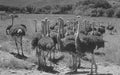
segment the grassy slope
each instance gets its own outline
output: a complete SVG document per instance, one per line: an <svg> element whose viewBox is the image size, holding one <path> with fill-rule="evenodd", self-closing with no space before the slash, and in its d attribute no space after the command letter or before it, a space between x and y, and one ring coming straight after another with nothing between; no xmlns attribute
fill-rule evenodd
<svg viewBox="0 0 120 75"><path fill-rule="evenodd" d="M0 5L6 5L11 6L22 7L28 5L32 5L38 7L40 7L46 5L60 4L70 4L74 3L78 1L81 1L79 0L0 0ZM118 0L107 0L111 3L113 3L113 2L118 4Z"/></svg>
<svg viewBox="0 0 120 75"><path fill-rule="evenodd" d="M22 7L28 5L32 5L38 7L45 6L43 5L47 5L50 4L48 5L59 4L69 4L74 3L79 0L0 0L0 5L6 5L11 6Z"/></svg>

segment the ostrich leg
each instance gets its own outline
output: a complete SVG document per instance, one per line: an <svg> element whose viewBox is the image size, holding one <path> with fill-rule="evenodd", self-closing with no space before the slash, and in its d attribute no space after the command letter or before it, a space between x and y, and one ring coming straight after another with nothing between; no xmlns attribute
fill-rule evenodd
<svg viewBox="0 0 120 75"><path fill-rule="evenodd" d="M56 47L53 47L51 51L53 51L53 59L55 59L55 54L56 52L55 51ZM55 46L56 46L56 45L55 44Z"/></svg>
<svg viewBox="0 0 120 75"><path fill-rule="evenodd" d="M50 52L50 59L51 61L51 50ZM50 62L50 66L52 66L51 62Z"/></svg>
<svg viewBox="0 0 120 75"><path fill-rule="evenodd" d="M92 56L92 60L91 69L91 73L89 74L93 75L93 64L95 67L95 71L96 75L98 74L97 71L97 65L95 61L95 60L94 56L95 58L94 53L93 51ZM96 51L97 47L97 45L95 49Z"/></svg>
<svg viewBox="0 0 120 75"><path fill-rule="evenodd" d="M73 62L73 68L74 72L77 72L77 56L74 54L72 54Z"/></svg>
<svg viewBox="0 0 120 75"><path fill-rule="evenodd" d="M36 47L36 52L38 59L38 69L41 70L42 70L41 64L40 60L41 62L41 50L37 48Z"/></svg>
<svg viewBox="0 0 120 75"><path fill-rule="evenodd" d="M43 54L44 66L46 66L46 60L45 53L46 52L42 51ZM45 51L46 51L46 50L45 49Z"/></svg>
<svg viewBox="0 0 120 75"><path fill-rule="evenodd" d="M17 42L17 37L15 36L14 40L15 38L15 42L17 50L18 56L20 54L19 51L19 50Z"/></svg>
<svg viewBox="0 0 120 75"><path fill-rule="evenodd" d="M75 58L75 71L73 72L77 72L77 67L78 69L77 64L77 56L76 54L74 60Z"/></svg>
<svg viewBox="0 0 120 75"><path fill-rule="evenodd" d="M91 70L90 75L93 75L93 65L94 55L92 53L92 57L91 66Z"/></svg>
<svg viewBox="0 0 120 75"><path fill-rule="evenodd" d="M79 57L78 62L79 62L78 67L79 69L81 66L81 59L80 58L82 57Z"/></svg>
<svg viewBox="0 0 120 75"><path fill-rule="evenodd" d="M95 66L95 71L96 75L98 74L97 71L98 68L95 60L95 55L94 57L95 54L93 52L93 62ZM95 50L97 50L99 48L96 46Z"/></svg>
<svg viewBox="0 0 120 75"><path fill-rule="evenodd" d="M23 44L22 46L23 41L22 40L22 36L20 36L20 42L22 53L23 57L24 56L23 49Z"/></svg>

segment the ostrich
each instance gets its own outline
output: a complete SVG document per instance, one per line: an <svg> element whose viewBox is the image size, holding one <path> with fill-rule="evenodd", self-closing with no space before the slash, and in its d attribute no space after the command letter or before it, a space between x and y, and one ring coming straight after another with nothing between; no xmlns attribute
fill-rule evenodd
<svg viewBox="0 0 120 75"><path fill-rule="evenodd" d="M91 30L88 34L92 35L101 36L105 33L105 27L104 26L100 26L96 28L95 28L93 24L92 31Z"/></svg>
<svg viewBox="0 0 120 75"><path fill-rule="evenodd" d="M33 40L31 42L32 49L36 49L36 55L38 58L38 68L42 68L40 67L42 62L40 61L42 61L41 58L42 54L40 49L39 51L39 47L38 42L43 36L43 33L42 32L39 32L35 33Z"/></svg>
<svg viewBox="0 0 120 75"><path fill-rule="evenodd" d="M32 42L33 44L32 44L33 48L37 47L37 49L36 52L39 52L37 54L40 55L38 56L38 63L39 63L39 67L40 67L40 58L39 57L41 57L42 54L44 59L43 60L45 61L43 62L44 64L43 65L46 66L46 58L45 58L45 53L44 52L47 52L47 55L48 55L48 53L50 53L50 59L51 59L51 51L53 51L55 46L54 40L50 37L50 30L49 30L49 26L48 27L49 23L48 22L50 21L47 19L47 20L46 19L42 22L44 26L43 26L43 32L42 33L40 33L40 35L38 37L36 37L36 40L33 39L33 42ZM50 63L50 66L51 66L51 63ZM45 25L46 24L46 26ZM34 41L36 41L34 42ZM41 53L43 53L41 54ZM47 23L46 23L47 22Z"/></svg>
<svg viewBox="0 0 120 75"><path fill-rule="evenodd" d="M52 53L55 53L53 55L53 59L54 59L56 51L57 50L58 50L58 45L57 38L57 34L59 33L51 31L50 34L50 36L53 40L55 45L55 49L57 49Z"/></svg>
<svg viewBox="0 0 120 75"><path fill-rule="evenodd" d="M37 20L33 20L35 23L35 32L37 32Z"/></svg>
<svg viewBox="0 0 120 75"><path fill-rule="evenodd" d="M112 31L114 28L114 26L112 24L108 23L107 29Z"/></svg>
<svg viewBox="0 0 120 75"><path fill-rule="evenodd" d="M101 32L99 33L103 34L105 33L105 27L103 26L99 26L97 30L99 31L97 32Z"/></svg>
<svg viewBox="0 0 120 75"><path fill-rule="evenodd" d="M11 36L15 41L16 46L18 55L20 55L18 45L19 42L20 44L21 50L22 52L23 57L24 55L23 51L23 47L22 40L24 35L25 37L27 29L26 25L23 24L13 25L13 21L14 15L10 15L12 16L12 25L8 26L6 29L6 33L7 35L11 35Z"/></svg>
<svg viewBox="0 0 120 75"><path fill-rule="evenodd" d="M50 32L49 30L48 32L50 22L47 17L41 21L42 26L43 30L43 32L42 32L45 37L47 34L47 37Z"/></svg>
<svg viewBox="0 0 120 75"><path fill-rule="evenodd" d="M74 61L76 52L75 43L74 37L68 36L64 37L66 38L61 39L60 34L60 28L58 28L57 40L58 42L59 51L63 52L67 52L72 55L73 61L73 66L75 62Z"/></svg>
<svg viewBox="0 0 120 75"><path fill-rule="evenodd" d="M97 36L93 35L86 35L80 32L80 26L78 23L78 29L76 34L75 35L75 45L78 57L79 55L81 59L84 54L85 56L86 51L87 52L92 54L92 59L91 70L91 74L93 74L93 64L95 67L95 72L97 75L97 65L94 58L94 50L96 50L102 47L104 47L104 42L105 42L102 37ZM75 70L76 72L77 70L77 66Z"/></svg>
<svg viewBox="0 0 120 75"><path fill-rule="evenodd" d="M57 24L61 26L59 26L60 28L60 32L61 36L60 34L61 38L64 38L64 22L63 18L59 17L57 21L59 23Z"/></svg>
<svg viewBox="0 0 120 75"><path fill-rule="evenodd" d="M113 35L115 31L116 33L117 31L113 25L109 23L108 22L108 26L106 28L109 32L110 30L110 34Z"/></svg>

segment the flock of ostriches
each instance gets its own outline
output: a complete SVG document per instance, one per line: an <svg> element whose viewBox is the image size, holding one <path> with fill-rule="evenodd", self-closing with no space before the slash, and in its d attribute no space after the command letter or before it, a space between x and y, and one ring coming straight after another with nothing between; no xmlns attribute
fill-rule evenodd
<svg viewBox="0 0 120 75"><path fill-rule="evenodd" d="M54 58L56 50L62 52L67 52L71 54L73 58L73 68L71 68L75 71L73 72L77 72L77 70L81 65L81 58L86 55L85 54L86 52L91 53L92 57L91 65L91 69L90 73L93 74L93 65L95 68L95 72L97 75L97 65L94 58L94 50L96 50L104 46L105 41L103 39L103 35L106 31L107 30L111 31L111 35L114 28L114 26L109 24L108 26L105 26L101 24L96 24L96 22L92 22L85 20L82 21L78 19L81 17L77 17L77 19L73 19L75 20L65 22L63 18L59 17L54 25L50 25L50 20L47 18L46 18L41 21L41 24L42 30L39 32L38 33L36 29L35 33L36 35L31 42L32 48L32 49L36 49L36 54L38 57L38 65L41 70L42 70L43 67L47 66L46 63L46 57L44 53L47 52L50 56L50 60L51 58L51 52L53 52L53 58ZM12 37L15 41L16 47L17 47L18 55L20 55L20 50L19 52L18 44L20 44L22 53L21 55L25 56L24 55L22 44L22 37L25 36L27 29L26 25L22 24L17 25L13 25L13 22L11 26L10 24L6 29L6 33L7 35L11 35ZM12 16L12 23L13 21L15 16L14 15L10 15ZM43 61L41 64L41 57L43 57ZM76 61L79 60L79 63Z"/></svg>

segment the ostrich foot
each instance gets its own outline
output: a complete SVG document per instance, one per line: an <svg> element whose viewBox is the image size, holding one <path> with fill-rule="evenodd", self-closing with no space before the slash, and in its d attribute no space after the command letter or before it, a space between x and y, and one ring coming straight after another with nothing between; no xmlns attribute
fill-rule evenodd
<svg viewBox="0 0 120 75"><path fill-rule="evenodd" d="M79 63L78 68L81 68L81 65Z"/></svg>
<svg viewBox="0 0 120 75"><path fill-rule="evenodd" d="M22 55L23 56L25 56L23 52Z"/></svg>
<svg viewBox="0 0 120 75"><path fill-rule="evenodd" d="M98 74L94 74L93 72L91 72L87 75L96 75Z"/></svg>
<svg viewBox="0 0 120 75"><path fill-rule="evenodd" d="M18 57L20 54L21 53L17 53Z"/></svg>
<svg viewBox="0 0 120 75"><path fill-rule="evenodd" d="M77 72L77 69L76 69L72 72Z"/></svg>

